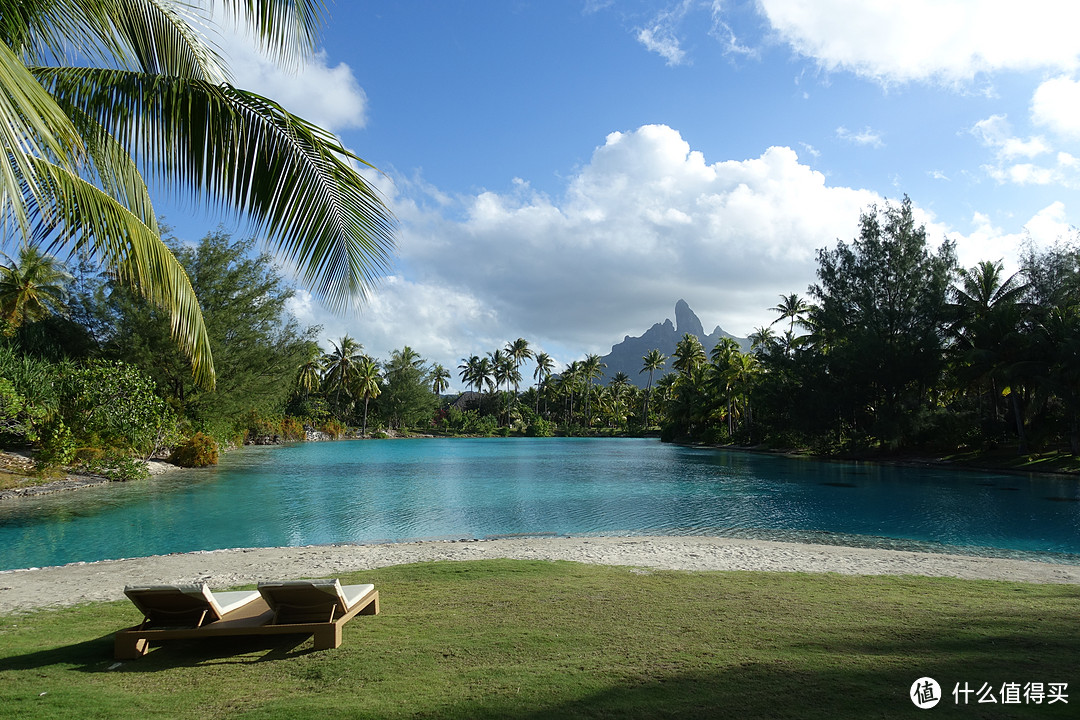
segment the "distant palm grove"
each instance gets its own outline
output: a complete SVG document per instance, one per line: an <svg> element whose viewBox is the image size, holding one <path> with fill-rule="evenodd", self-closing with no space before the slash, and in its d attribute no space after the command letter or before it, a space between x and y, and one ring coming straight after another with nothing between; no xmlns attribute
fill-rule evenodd
<svg viewBox="0 0 1080 720"><path fill-rule="evenodd" d="M168 311L147 304L125 282L78 257L66 264L26 244L0 270L0 427L5 445L35 446L42 463L103 465L177 448L197 435L206 443L298 441L316 429L332 437L424 434L528 436L650 434L672 440L806 449L823 454L908 450L939 452L1009 448L1020 454L1052 448L1080 454L1080 247L1066 242L1049 249L1024 248L1017 273L1007 276L999 259L959 268L950 242L932 249L907 200L863 213L857 238L817 252L817 281L806 292L781 295L745 353L730 339L706 349L695 336L686 334L670 358L652 350L641 359L640 389L622 372L602 383L604 366L596 354L557 368L548 354L521 338L500 347L464 353L456 368L432 364L406 346L381 359L366 355L360 340L346 335L320 348L317 328L300 328L286 310L292 292L267 257L222 232L209 233L195 248L170 242L201 303L217 373L213 390L193 379L191 363L172 338ZM446 394L452 383L465 392Z"/></svg>

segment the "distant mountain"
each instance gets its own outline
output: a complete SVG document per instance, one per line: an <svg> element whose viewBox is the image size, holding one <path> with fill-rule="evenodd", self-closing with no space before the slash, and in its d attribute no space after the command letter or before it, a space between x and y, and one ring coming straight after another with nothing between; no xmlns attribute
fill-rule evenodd
<svg viewBox="0 0 1080 720"><path fill-rule="evenodd" d="M615 374L622 372L629 376L632 383L643 388L648 384L648 374L641 373L643 356L655 348L669 358L686 332L697 336L708 354L722 338L734 338L745 353L751 348L749 339L734 336L717 326L711 334L706 335L701 321L685 301L681 299L675 304L675 324L668 318L662 323L656 323L640 337L625 336L623 341L613 346L610 353L601 359L606 365L603 382L607 382ZM670 360L654 375L654 382L670 371Z"/></svg>

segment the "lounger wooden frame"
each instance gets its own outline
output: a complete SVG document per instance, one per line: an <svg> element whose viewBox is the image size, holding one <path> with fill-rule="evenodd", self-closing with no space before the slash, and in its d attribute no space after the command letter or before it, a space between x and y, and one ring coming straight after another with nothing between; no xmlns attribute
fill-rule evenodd
<svg viewBox="0 0 1080 720"><path fill-rule="evenodd" d="M342 641L342 626L357 615L377 615L379 611L379 592L373 588L353 604L347 612L331 621L295 623L274 623L274 613L262 596L219 619L199 627L154 627L145 623L116 632L114 643L114 657L119 660L139 658L148 652L150 644L165 640L217 637L292 634L313 636L315 649L332 649L340 646Z"/></svg>

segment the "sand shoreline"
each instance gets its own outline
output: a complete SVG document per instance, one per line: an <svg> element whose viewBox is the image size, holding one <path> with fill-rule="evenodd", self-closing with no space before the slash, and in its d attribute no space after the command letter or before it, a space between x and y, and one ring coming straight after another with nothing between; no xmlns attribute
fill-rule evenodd
<svg viewBox="0 0 1080 720"><path fill-rule="evenodd" d="M216 590L273 579L323 577L393 565L428 561L503 558L538 560L564 560L596 564L693 571L732 570L803 572L829 572L852 575L916 575L1042 583L1080 584L1080 566L982 557L717 537L530 537L472 541L419 542L371 545L341 545L218 550L73 564L53 567L0 571L0 615L35 609L121 599L124 585L205 582Z"/></svg>

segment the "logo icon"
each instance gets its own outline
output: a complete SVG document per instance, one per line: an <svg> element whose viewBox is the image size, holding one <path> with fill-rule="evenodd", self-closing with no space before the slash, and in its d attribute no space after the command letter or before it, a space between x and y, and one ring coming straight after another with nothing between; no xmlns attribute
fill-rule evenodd
<svg viewBox="0 0 1080 720"><path fill-rule="evenodd" d="M909 695L915 705L921 709L927 709L932 708L940 702L941 698L941 689L939 685L933 678L927 677L921 677L912 684Z"/></svg>

